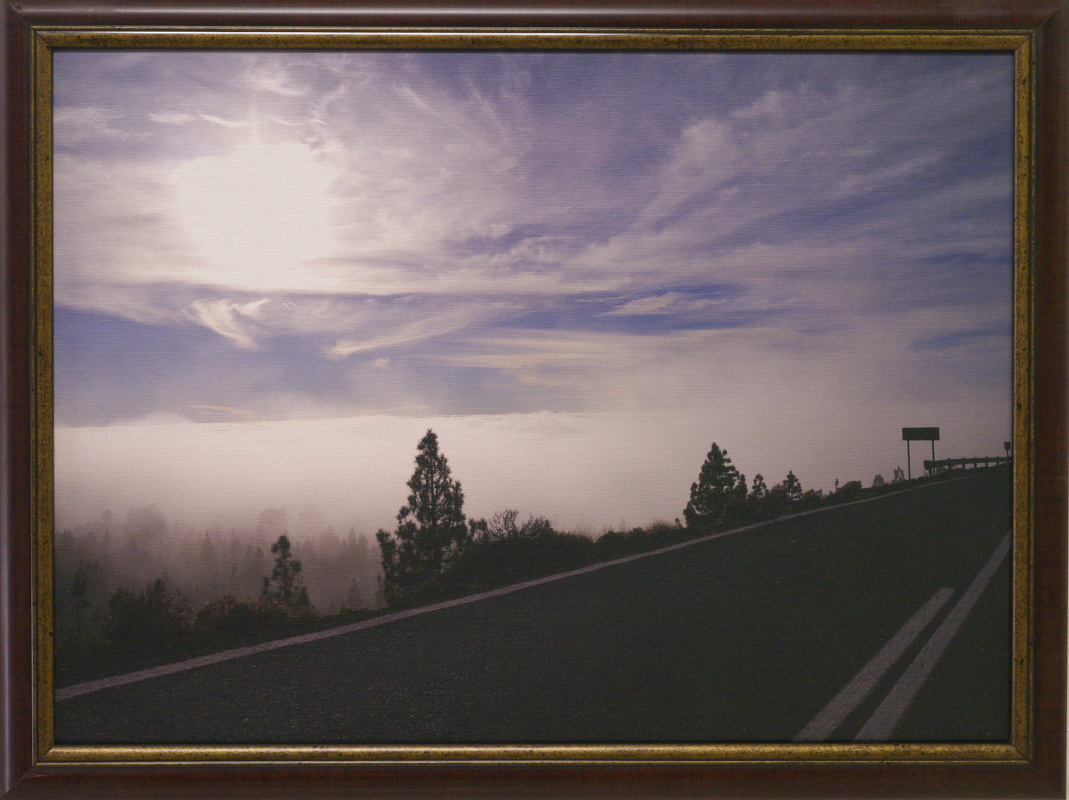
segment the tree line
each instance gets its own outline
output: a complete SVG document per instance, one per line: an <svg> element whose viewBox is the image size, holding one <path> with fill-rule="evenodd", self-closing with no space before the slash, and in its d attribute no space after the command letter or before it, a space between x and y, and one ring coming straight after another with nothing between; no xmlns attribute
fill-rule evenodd
<svg viewBox="0 0 1069 800"><path fill-rule="evenodd" d="M119 520L109 515L58 534L55 543L54 643L57 680L82 680L289 634L336 620L370 615L385 606L377 545L352 530L340 538L309 508L292 521L283 509L264 509L255 529L214 530L200 535L180 522L169 525L158 508L135 509ZM300 539L286 529L294 521Z"/></svg>
<svg viewBox="0 0 1069 800"><path fill-rule="evenodd" d="M398 514L395 530L381 529L375 534L381 548L385 599L390 606L410 605L521 580L671 543L706 532L715 526L775 517L786 513L859 498L867 492L881 491L888 483L878 474L869 490L864 489L860 481L849 481L828 494L815 489L805 490L791 470L783 480L769 488L763 475L756 474L751 485L714 441L683 511L686 525L661 523L624 532L611 531L596 539L555 531L547 518L532 516L522 525L516 510L504 510L487 519L468 520L463 512L464 496L460 482L453 478L448 461L439 448L438 436L430 429L417 445L415 469L407 484L410 494ZM892 484L905 481L901 468L895 468Z"/></svg>
<svg viewBox="0 0 1069 800"><path fill-rule="evenodd" d="M836 478L834 492L827 495L821 490L810 489L804 491L798 478L790 470L782 481L769 488L762 473L755 474L752 484L748 487L746 477L732 464L726 449L721 449L714 441L699 474L699 479L691 485L689 502L683 511L688 527L702 527L725 522L744 522L825 505L829 502L843 502L860 497L864 490L861 480L849 481L841 485ZM904 482L905 476L901 467L895 467L892 479L893 484ZM870 489L879 489L887 484L882 475L876 474Z"/></svg>
<svg viewBox="0 0 1069 800"><path fill-rule="evenodd" d="M180 641L186 635L196 631L209 634L232 633L315 619L317 610L311 605L302 574L302 562L293 557L291 543L287 534L282 534L270 549L275 558L271 574L263 578L262 591L258 597L237 598L229 594L207 603L195 614L190 603L181 591L168 586L166 580L159 578L136 594L123 588L117 589L109 599L109 615L104 630L106 641L117 648L145 647L146 642ZM71 594L85 585L76 581L72 586Z"/></svg>

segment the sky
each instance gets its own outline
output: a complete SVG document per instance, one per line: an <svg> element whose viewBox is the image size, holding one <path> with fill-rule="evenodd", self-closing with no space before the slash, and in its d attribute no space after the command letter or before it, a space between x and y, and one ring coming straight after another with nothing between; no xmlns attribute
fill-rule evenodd
<svg viewBox="0 0 1069 800"><path fill-rule="evenodd" d="M940 426L936 457L998 456L1011 433L1012 309L1012 55L997 53L575 53L60 51L54 57L54 355L57 526L152 504L177 520L252 519L265 507L316 508L331 523L368 532L393 525L422 433L433 427L474 517L509 508L547 516L561 528L590 531L680 517L705 455L716 441L750 479L759 471L771 486L793 469L805 488L832 489L836 480L872 480L907 464L901 426ZM922 443L913 452L913 473L931 451Z"/></svg>

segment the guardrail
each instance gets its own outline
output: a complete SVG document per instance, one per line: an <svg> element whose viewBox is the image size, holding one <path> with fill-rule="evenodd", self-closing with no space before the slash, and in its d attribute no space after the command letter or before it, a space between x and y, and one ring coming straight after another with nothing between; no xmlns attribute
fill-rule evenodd
<svg viewBox="0 0 1069 800"><path fill-rule="evenodd" d="M984 457L932 460L923 460L924 469L930 473L935 472L941 472L958 468L965 468L970 465L974 468L993 466L1012 462L1012 456L1001 456L997 457Z"/></svg>

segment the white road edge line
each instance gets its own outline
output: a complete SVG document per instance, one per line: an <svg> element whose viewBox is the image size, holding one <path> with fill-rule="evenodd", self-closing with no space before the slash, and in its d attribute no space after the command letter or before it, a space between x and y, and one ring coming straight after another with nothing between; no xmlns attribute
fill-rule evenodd
<svg viewBox="0 0 1069 800"><path fill-rule="evenodd" d="M657 549L587 566L582 568L447 601L388 614L351 624L298 636L225 651L130 673L86 682L55 690L53 699L57 702L98 691L193 669L289 646L316 641L365 629L436 611L464 605L641 559L659 555L727 536L752 530L788 520L894 497L910 492L965 480L972 475L967 475L957 478L908 488L896 492L792 514L705 536Z"/></svg>
<svg viewBox="0 0 1069 800"><path fill-rule="evenodd" d="M1007 533L987 563L914 660L857 735L854 741L885 741L889 739L895 727L921 688L1010 550L1011 544L1011 534Z"/></svg>
<svg viewBox="0 0 1069 800"><path fill-rule="evenodd" d="M794 738L794 742L817 742L826 740L872 691L874 687L928 625L953 594L953 588L940 588L928 602L909 619L903 628L882 647L879 651L855 676Z"/></svg>

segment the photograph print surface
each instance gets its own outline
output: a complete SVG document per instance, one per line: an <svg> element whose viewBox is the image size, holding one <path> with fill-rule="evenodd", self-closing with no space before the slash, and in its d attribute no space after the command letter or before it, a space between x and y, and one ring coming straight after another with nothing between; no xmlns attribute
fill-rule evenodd
<svg viewBox="0 0 1069 800"><path fill-rule="evenodd" d="M53 62L55 565L55 732L57 744L366 744L876 741L1007 742L1010 736L1010 590L1014 244L1013 55L1005 53L58 51Z"/></svg>

